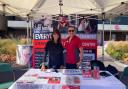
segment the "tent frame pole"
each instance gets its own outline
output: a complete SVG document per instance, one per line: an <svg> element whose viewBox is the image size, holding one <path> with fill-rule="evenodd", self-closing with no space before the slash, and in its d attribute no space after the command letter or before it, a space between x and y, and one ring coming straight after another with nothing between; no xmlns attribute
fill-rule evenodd
<svg viewBox="0 0 128 89"><path fill-rule="evenodd" d="M3 16L5 16L6 10L6 4L2 4L3 14Z"/></svg>
<svg viewBox="0 0 128 89"><path fill-rule="evenodd" d="M77 24L78 22L77 17L78 17L76 13L75 16L75 20L76 18L75 23L76 21L75 25L77 29Z"/></svg>
<svg viewBox="0 0 128 89"><path fill-rule="evenodd" d="M112 19L110 17L110 35L109 39L111 42L112 38Z"/></svg>
<svg viewBox="0 0 128 89"><path fill-rule="evenodd" d="M103 25L102 30L103 28L102 33L102 59L104 62L104 31L105 19L105 13L103 11L102 16L102 27Z"/></svg>
<svg viewBox="0 0 128 89"><path fill-rule="evenodd" d="M29 15L27 15L27 44L29 44Z"/></svg>
<svg viewBox="0 0 128 89"><path fill-rule="evenodd" d="M60 15L64 14L63 13L62 11L62 7L63 5L62 0L59 0L60 11Z"/></svg>
<svg viewBox="0 0 128 89"><path fill-rule="evenodd" d="M30 42L32 45L32 39L33 33L32 35L33 29L33 20L31 18L30 23L30 33L29 31L30 37Z"/></svg>

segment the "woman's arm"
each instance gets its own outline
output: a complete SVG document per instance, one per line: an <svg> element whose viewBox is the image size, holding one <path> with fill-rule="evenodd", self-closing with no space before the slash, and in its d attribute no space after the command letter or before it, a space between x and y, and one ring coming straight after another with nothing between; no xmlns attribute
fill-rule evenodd
<svg viewBox="0 0 128 89"><path fill-rule="evenodd" d="M61 56L61 64L60 68L62 69L64 66L64 52L63 54L64 49L61 43L61 51L62 49Z"/></svg>
<svg viewBox="0 0 128 89"><path fill-rule="evenodd" d="M79 49L80 51L79 56L81 62L83 58L83 48L81 47Z"/></svg>
<svg viewBox="0 0 128 89"><path fill-rule="evenodd" d="M79 67L83 59L83 48L81 46L79 49L80 53L79 54L79 62L77 62L77 67Z"/></svg>
<svg viewBox="0 0 128 89"><path fill-rule="evenodd" d="M42 59L41 68L42 71L45 71L46 70L45 66L46 58L48 54L49 43L48 41L45 47L44 59Z"/></svg>
<svg viewBox="0 0 128 89"><path fill-rule="evenodd" d="M46 62L46 58L48 54L49 46L49 41L46 43L44 55L42 59L42 63Z"/></svg>

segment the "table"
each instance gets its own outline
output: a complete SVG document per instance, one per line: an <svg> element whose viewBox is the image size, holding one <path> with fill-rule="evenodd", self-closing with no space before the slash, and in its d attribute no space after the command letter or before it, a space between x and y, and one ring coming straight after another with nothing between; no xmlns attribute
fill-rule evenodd
<svg viewBox="0 0 128 89"><path fill-rule="evenodd" d="M90 78L86 79L81 76L83 75L68 75L64 74L61 72L55 73L57 72L44 72L39 69L30 69L22 76L10 87L8 88L11 89L126 89L126 86L121 82L113 76L105 77L106 78L101 77L101 78L97 80L97 79ZM69 87L71 88L68 88Z"/></svg>

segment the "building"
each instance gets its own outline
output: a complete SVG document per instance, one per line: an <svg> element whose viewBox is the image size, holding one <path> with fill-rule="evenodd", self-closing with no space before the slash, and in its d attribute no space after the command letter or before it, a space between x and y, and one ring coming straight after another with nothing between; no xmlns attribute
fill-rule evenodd
<svg viewBox="0 0 128 89"><path fill-rule="evenodd" d="M109 20L105 20L104 31L104 39L105 41L112 40L118 41L122 40L125 41L123 40L128 40L128 17L126 16L119 16L121 17L117 17L110 22ZM21 18L16 17L12 16L14 17L7 17L8 21L7 21L7 29L3 30L0 30L0 31L2 34L0 34L0 36L3 36L3 34L6 34L10 37L15 37L13 38L22 37L26 37L27 35L27 26L31 27L31 23L30 22L28 26L26 21L21 19ZM102 21L98 21L98 38L99 42L101 42L103 35L103 26ZM31 35L31 29L29 29L29 38ZM5 24L3 25L5 26ZM5 28L6 28L6 27L3 27Z"/></svg>

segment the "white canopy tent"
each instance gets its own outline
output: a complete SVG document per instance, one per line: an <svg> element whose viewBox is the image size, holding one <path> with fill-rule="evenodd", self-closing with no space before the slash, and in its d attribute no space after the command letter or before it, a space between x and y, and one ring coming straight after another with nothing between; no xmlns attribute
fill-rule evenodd
<svg viewBox="0 0 128 89"><path fill-rule="evenodd" d="M60 14L60 2L62 3L61 7L62 13L67 15L70 14L100 14L104 12L112 14L120 14L121 11L127 12L127 5L128 0L0 0L0 11L8 13L14 15L18 15L22 17L26 17L28 14L32 16L36 16L38 17L42 15L56 15Z"/></svg>
<svg viewBox="0 0 128 89"><path fill-rule="evenodd" d="M67 15L72 14L91 14L100 15L104 18L103 19L105 18L105 14L108 18L110 18L109 16L115 15L124 14L128 12L128 0L0 0L0 11L4 13L6 13L6 15L14 15L23 17L27 17L28 18L29 16L35 18L37 17L38 18L42 17L42 15L56 15L63 14ZM103 42L104 40L104 19L103 21ZM102 54L104 58L104 45L103 43L103 47ZM28 33L28 30L27 31Z"/></svg>
<svg viewBox="0 0 128 89"><path fill-rule="evenodd" d="M25 16L29 13L30 13L32 9L33 9L36 4L37 2L38 4L38 0L0 0L0 10L1 12L5 12L6 14L6 15L21 16L21 17Z"/></svg>

